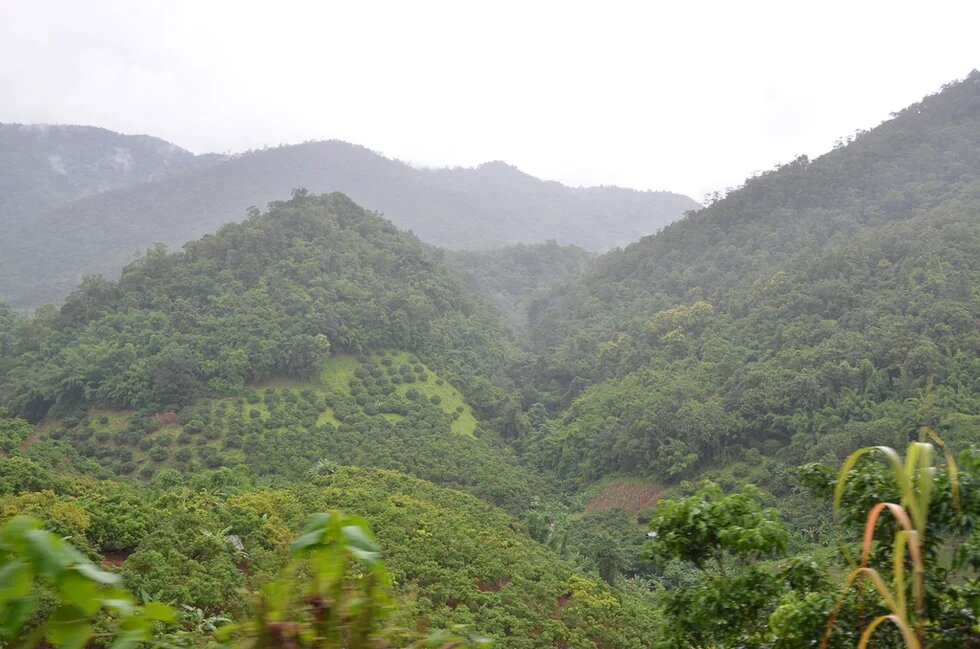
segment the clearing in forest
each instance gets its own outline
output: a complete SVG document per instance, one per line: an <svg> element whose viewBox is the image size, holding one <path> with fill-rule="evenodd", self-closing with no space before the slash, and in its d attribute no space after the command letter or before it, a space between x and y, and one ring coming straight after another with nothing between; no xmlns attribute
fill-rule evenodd
<svg viewBox="0 0 980 649"><path fill-rule="evenodd" d="M663 487L641 481L631 480L618 480L607 485L589 501L585 508L585 513L592 513L620 509L625 510L630 516L635 517L638 513L655 505L657 501L666 491Z"/></svg>

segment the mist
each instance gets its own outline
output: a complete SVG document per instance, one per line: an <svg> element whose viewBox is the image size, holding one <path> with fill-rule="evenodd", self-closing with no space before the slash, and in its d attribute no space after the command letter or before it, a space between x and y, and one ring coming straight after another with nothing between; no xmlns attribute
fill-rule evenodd
<svg viewBox="0 0 980 649"><path fill-rule="evenodd" d="M122 6L111 2L6 3L0 10L0 122L91 124L122 132L154 134L196 152L231 152L314 139L340 138L417 165L444 167L504 160L533 175L574 185L614 185L681 192L698 199L803 153L813 157L831 148L837 139L878 124L893 111L968 73L978 60L974 28L980 13L976 5L941 1L925 15L910 3L825 3L804 12L783 3L684 3L683 7L623 2L595 5L571 2L516 3L286 3L265 6L234 2L153 2Z"/></svg>

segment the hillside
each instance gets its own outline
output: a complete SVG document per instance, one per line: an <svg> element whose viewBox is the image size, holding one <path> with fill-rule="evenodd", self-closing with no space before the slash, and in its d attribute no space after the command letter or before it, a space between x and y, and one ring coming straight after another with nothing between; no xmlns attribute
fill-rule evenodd
<svg viewBox="0 0 980 649"><path fill-rule="evenodd" d="M535 178L498 161L472 169L417 169L348 143L327 141L249 152L210 167L80 200L52 211L39 210L0 243L0 298L21 309L61 300L84 274L99 272L114 277L136 251L160 243L174 248L232 221L240 221L250 206L262 206L302 186L315 193L342 191L364 207L381 213L403 230L411 230L425 242L449 248L480 249L510 244L543 242L552 239L598 252L621 246L662 227L698 205L687 197L666 192L642 192L612 187L572 188Z"/></svg>
<svg viewBox="0 0 980 649"><path fill-rule="evenodd" d="M804 157L753 178L719 201L616 253L601 257L586 276L538 303L532 310L532 318L547 323L535 332L540 349L551 348L588 336L606 338L630 319L646 317L670 306L701 299L728 304L739 289L745 289L780 268L791 264L797 255L848 242L862 232L884 229L945 204L972 206L980 189L980 72L974 71L965 80L947 85L943 91L897 113L894 118L811 162Z"/></svg>
<svg viewBox="0 0 980 649"><path fill-rule="evenodd" d="M817 460L837 462L850 450L868 444L901 445L926 422L961 448L975 441L980 422L978 338L980 267L980 72L975 74L904 110L892 120L815 161L800 160L754 179L709 207L624 250L600 258L580 280L569 282L532 306L532 329L543 358L525 377L525 400L547 404L558 418L537 431L533 458L570 479L587 482L618 471L673 481L754 450L790 463Z"/></svg>
<svg viewBox="0 0 980 649"><path fill-rule="evenodd" d="M105 129L85 126L0 124L0 225L6 228L20 219L30 219L47 210L80 199L120 188L149 182L192 169L201 169L221 161L221 156L197 156L169 142L145 135L123 135Z"/></svg>
<svg viewBox="0 0 980 649"><path fill-rule="evenodd" d="M252 215L244 224L230 225L172 255L156 249L128 267L118 283L95 279L80 286L57 314L43 313L25 323L12 343L13 354L4 357L1 389L6 403L36 419L53 409L65 411L77 406L140 407L183 406L197 397L242 389L246 383L284 376L311 377L330 354L396 349L415 353L433 368L466 387L488 382L508 355L507 335L488 307L469 292L416 241L339 194L316 197L297 191L291 201L275 203L269 213ZM482 400L493 396L482 390Z"/></svg>
<svg viewBox="0 0 980 649"><path fill-rule="evenodd" d="M142 600L161 599L178 608L177 621L158 632L181 646L202 646L214 627L249 610L250 598L281 567L308 514L338 508L371 521L394 579L400 623L414 628L465 628L489 637L500 647L652 647L656 620L649 593L629 583L609 584L565 555L564 547L590 549L588 535L570 533L560 548L528 530L529 511L561 511L546 475L529 471L501 439L521 417L503 372L514 357L506 330L493 312L442 265L438 254L341 195L314 196L297 191L292 198L186 246L180 254L154 250L125 269L119 282L87 280L58 311L43 308L30 318L0 311L0 523L22 513L43 517L47 526L121 576L123 585ZM7 408L38 421L37 428L7 415ZM626 521L633 539L641 538L636 524Z"/></svg>
<svg viewBox="0 0 980 649"><path fill-rule="evenodd" d="M183 646L206 646L211 631L223 618L239 616L251 605L250 596L281 567L306 518L313 512L339 510L364 516L376 531L383 556L394 579L394 593L402 610L399 624L449 628L464 624L504 648L545 648L568 642L607 647L652 647L655 618L639 589L613 589L597 579L582 575L573 564L528 537L522 522L477 498L396 472L344 467L291 484L264 487L241 467L185 477L164 469L151 484L93 479L18 453L9 458L0 453L0 522L20 513L45 517L48 527L122 577L124 587L147 599L152 597L179 606L179 620L159 632ZM227 535L234 535L242 547L237 550ZM0 433L10 420L0 419Z"/></svg>
<svg viewBox="0 0 980 649"><path fill-rule="evenodd" d="M389 588L378 558L391 570L395 625L424 635L435 628L489 636L501 649L777 648L852 647L883 621L919 627L904 634L882 624L875 646L953 649L978 646L980 540L980 72L814 161L801 159L765 174L657 234L601 257L555 241L472 252L436 249L339 193L315 196L302 189L171 253L156 246L125 267L118 282L89 276L63 303L23 315L0 302L0 577L0 617L33 632L46 617L52 646L78 644L80 628L111 629L129 592L162 645L214 647L225 624L249 615L267 621L269 647L403 646L409 642L345 642L373 624ZM246 158L79 201L79 207L151 187L171 188ZM308 515L338 509L365 520L321 514L322 528L299 533ZM486 645L438 636L423 646L461 649ZM180 195L190 225L208 199ZM324 570L334 575L329 588L307 589L300 583ZM841 590L844 576L874 578L875 588ZM293 609L281 616L268 604L285 592ZM78 234L78 241L111 240L111 230ZM519 172L492 164L480 172L507 178ZM119 576L122 590L103 586L113 581L86 559ZM846 555L864 540L860 571ZM301 557L278 583L291 548ZM337 582L347 554L361 561ZM23 636L0 627L0 645ZM129 220L103 223L124 233Z"/></svg>

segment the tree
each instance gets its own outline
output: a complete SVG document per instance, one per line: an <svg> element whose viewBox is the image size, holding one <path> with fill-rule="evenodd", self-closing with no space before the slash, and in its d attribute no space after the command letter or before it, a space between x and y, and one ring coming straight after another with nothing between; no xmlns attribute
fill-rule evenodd
<svg viewBox="0 0 980 649"><path fill-rule="evenodd" d="M701 571L701 579L691 586L678 588L664 594L663 610L666 619L659 645L666 647L736 646L761 648L766 642L768 615L785 586L788 575L756 564L758 559L785 552L788 538L774 510L762 508L758 501L758 492L753 486L736 493L726 495L719 485L708 482L691 497L660 501L650 523L653 536L646 549L646 556L661 565L671 560L681 560L694 565Z"/></svg>

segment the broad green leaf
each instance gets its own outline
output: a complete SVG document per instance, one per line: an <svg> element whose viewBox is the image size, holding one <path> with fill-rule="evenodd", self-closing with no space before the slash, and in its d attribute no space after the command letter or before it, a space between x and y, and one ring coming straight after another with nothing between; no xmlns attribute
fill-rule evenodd
<svg viewBox="0 0 980 649"><path fill-rule="evenodd" d="M89 562L85 562L74 566L76 570L87 578L106 585L110 585L119 583L121 579L119 575L101 569Z"/></svg>
<svg viewBox="0 0 980 649"><path fill-rule="evenodd" d="M346 526L342 528L342 533L348 545L355 547L361 550L373 553L380 552L380 548L377 544L361 526Z"/></svg>
<svg viewBox="0 0 980 649"><path fill-rule="evenodd" d="M7 605L0 609L0 636L13 637L17 635L32 616L37 606L38 602L36 597L25 597L8 602Z"/></svg>
<svg viewBox="0 0 980 649"><path fill-rule="evenodd" d="M171 607L163 603L150 601L144 604L142 611L144 616L150 619L162 622L171 623L176 622L176 613Z"/></svg>
<svg viewBox="0 0 980 649"><path fill-rule="evenodd" d="M0 606L9 599L23 597L30 593L32 585L32 574L29 565L21 561L12 561L0 567Z"/></svg>
<svg viewBox="0 0 980 649"><path fill-rule="evenodd" d="M27 552L35 560L39 574L53 578L61 571L71 565L73 557L65 549L65 543L47 531L38 529L33 529L26 532L24 536L27 543Z"/></svg>
<svg viewBox="0 0 980 649"><path fill-rule="evenodd" d="M135 606L130 599L123 597L110 597L102 600L103 606L121 615L126 616L132 615L135 611Z"/></svg>
<svg viewBox="0 0 980 649"><path fill-rule="evenodd" d="M110 649L132 649L138 646L142 642L149 639L148 634L144 629L132 629L130 630L125 630L119 633L110 647Z"/></svg>
<svg viewBox="0 0 980 649"><path fill-rule="evenodd" d="M80 607L70 605L63 605L54 611L46 622L44 635L47 641L57 646L68 645L72 647L76 647L84 645L91 633L91 628L89 622L89 616Z"/></svg>
<svg viewBox="0 0 980 649"><path fill-rule="evenodd" d="M321 529L316 529L305 533L295 540L291 545L293 553L301 552L321 545L325 535L325 530Z"/></svg>
<svg viewBox="0 0 980 649"><path fill-rule="evenodd" d="M58 581L58 589L64 599L78 607L86 616L90 616L97 612L101 606L98 590L100 584L87 578L78 572L71 570L62 573Z"/></svg>

